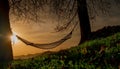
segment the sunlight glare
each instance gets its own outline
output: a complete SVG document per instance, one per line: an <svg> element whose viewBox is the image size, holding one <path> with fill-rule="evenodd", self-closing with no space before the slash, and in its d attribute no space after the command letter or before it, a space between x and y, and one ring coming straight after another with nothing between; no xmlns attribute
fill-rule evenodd
<svg viewBox="0 0 120 69"><path fill-rule="evenodd" d="M17 38L15 33L13 33L12 37L11 35L11 40L12 44L16 44L18 42L18 38Z"/></svg>

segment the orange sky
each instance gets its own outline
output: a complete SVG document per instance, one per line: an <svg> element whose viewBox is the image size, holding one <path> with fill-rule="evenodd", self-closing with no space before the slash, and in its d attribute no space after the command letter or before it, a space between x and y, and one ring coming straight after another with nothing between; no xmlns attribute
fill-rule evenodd
<svg viewBox="0 0 120 69"><path fill-rule="evenodd" d="M54 31L54 28L57 21L53 19L50 17L48 17L44 19L41 19L46 23L41 23L41 24L30 22L32 23L23 23L23 21L21 20L16 20L15 22L13 16L10 16L11 27L14 32L15 32L20 36L32 42L43 43L47 43L56 41L60 39L67 34L65 33L67 32L60 33L62 34L58 33L50 33ZM42 49L39 49L34 47L28 46L23 43L20 41L12 46L13 48L13 54L14 56L29 55L27 54L41 53L45 51L51 50L53 51L57 51L62 49L69 48L72 46L76 46L78 44L80 36L78 35L80 34L79 29L79 25L78 25L73 34L72 38L66 41L66 42L59 46L55 48L46 50ZM105 26L116 25L120 25L120 10L113 10L114 14L113 12L111 16L101 16L97 17L95 21L93 22L95 23L91 23L92 32L93 31L94 31L101 28Z"/></svg>

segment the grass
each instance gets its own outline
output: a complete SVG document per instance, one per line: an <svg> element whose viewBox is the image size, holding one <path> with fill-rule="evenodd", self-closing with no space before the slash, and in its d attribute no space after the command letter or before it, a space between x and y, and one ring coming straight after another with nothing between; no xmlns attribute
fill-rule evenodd
<svg viewBox="0 0 120 69"><path fill-rule="evenodd" d="M55 52L45 53L41 55L30 59L20 60L14 60L11 65L11 69L118 69L118 67L120 64L120 33L116 33L116 34L103 38L99 38L92 40L86 42L78 46L70 48L70 49L59 51L60 52Z"/></svg>

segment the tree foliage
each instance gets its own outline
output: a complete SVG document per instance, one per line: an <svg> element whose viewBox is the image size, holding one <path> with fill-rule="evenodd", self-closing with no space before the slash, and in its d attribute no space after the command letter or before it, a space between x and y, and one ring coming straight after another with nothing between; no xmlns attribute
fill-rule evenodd
<svg viewBox="0 0 120 69"><path fill-rule="evenodd" d="M46 12L55 17L58 17L56 18L58 21L58 23L62 23L58 25L67 27L71 21L75 18L75 13L76 15L75 11L76 9L76 5L74 0L9 0L10 6L10 10L11 8L10 14L12 14L18 18L20 19L21 17L23 20L23 16L27 21L27 19L30 20L35 21L35 22L40 20L42 17L40 15L43 13L41 12ZM45 10L48 9L48 11Z"/></svg>
<svg viewBox="0 0 120 69"><path fill-rule="evenodd" d="M25 17L27 19L33 19L31 20L35 21L40 19L39 13L40 15L40 11L45 11L45 8L46 10L48 6L49 10L49 14L50 12L53 16L57 16L59 20L57 21L61 21L58 23L60 23L59 25L63 28L67 27L70 23L75 17L75 15L77 11L77 0L9 0L9 2L11 10L11 14L17 15L20 19L21 16L21 18ZM87 4L89 13L89 18L92 19L93 19L100 14L106 14L110 13L110 8L115 5L118 6L120 6L119 3L120 5L120 1L118 0L113 0L115 1L111 0L87 0Z"/></svg>

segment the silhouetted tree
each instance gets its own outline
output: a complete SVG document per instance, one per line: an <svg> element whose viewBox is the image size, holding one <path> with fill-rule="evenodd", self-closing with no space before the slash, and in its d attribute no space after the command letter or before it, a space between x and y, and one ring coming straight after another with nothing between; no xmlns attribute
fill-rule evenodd
<svg viewBox="0 0 120 69"><path fill-rule="evenodd" d="M78 17L80 22L79 26L80 24L81 34L81 42L79 43L83 43L86 39L87 41L88 36L91 34L91 30L89 17L88 13L87 4L86 0L77 0L77 4L78 10L77 8L78 13Z"/></svg>
<svg viewBox="0 0 120 69"><path fill-rule="evenodd" d="M41 6L42 4L40 3L45 1L44 0L40 1L42 0L0 0L0 69L8 69L4 67L7 67L3 65L9 65L7 64L13 60L13 58L12 47L10 37L12 34L12 30L11 32L9 17L9 13L12 14L17 15L17 17L25 17L27 20L28 18L31 19L31 17L35 17L31 20L35 21L40 19L37 19L37 8L38 10ZM11 13L10 11L11 9Z"/></svg>
<svg viewBox="0 0 120 69"><path fill-rule="evenodd" d="M71 15L73 17L71 20L70 18L67 20L70 20L63 25L64 26L59 26L57 27L58 31L64 30L65 29L72 23L77 23L73 21L75 17L72 14L75 14L76 11L78 15L77 15L79 19L79 23L81 32L81 38L80 38L81 40L79 44L84 42L88 39L91 34L91 28L90 24L91 20L95 19L95 17L102 14L104 15L108 15L110 12L111 14L110 9L113 5L115 5L119 6L120 2L119 0L113 0L115 1L111 0L63 0L65 1L57 0L58 1L54 0L55 4L54 2L55 6L54 7L56 8L53 8L57 11L55 12L60 12L62 8L62 12L64 12L63 15L65 16L61 16L62 19L65 19L62 17L66 17ZM75 6L73 8L69 7L71 6ZM64 5L64 9L63 7ZM67 9L67 13L66 11ZM60 16L58 17L60 18ZM78 9L75 9L76 8ZM74 13L73 12L74 10Z"/></svg>
<svg viewBox="0 0 120 69"><path fill-rule="evenodd" d="M109 11L111 6L113 6L113 4L117 3L117 6L120 2L119 0L111 1L113 0L109 1L111 0L77 0L77 4L78 10L77 9L78 13L78 17L80 22L79 26L80 24L81 34L81 42L79 43L83 43L84 42L90 37L91 33L90 19L94 19L96 15L97 17L99 14L103 14L106 15L110 13L110 11Z"/></svg>
<svg viewBox="0 0 120 69"><path fill-rule="evenodd" d="M3 63L9 62L13 59L12 50L11 44L10 37L12 34L9 21L9 7L10 9L8 0L0 0L0 63L0 67L4 65L1 65Z"/></svg>
<svg viewBox="0 0 120 69"><path fill-rule="evenodd" d="M1 50L0 55L0 69L4 69L4 65L6 64L6 65L13 60L13 56L10 37L12 34L12 32L10 26L9 14L14 14L17 19L17 17L20 18L25 18L26 20L28 19L36 22L40 21L39 15L40 11L39 13L40 10L44 11L45 8L42 7L45 6L47 4L51 3L51 0L0 0L0 52Z"/></svg>

